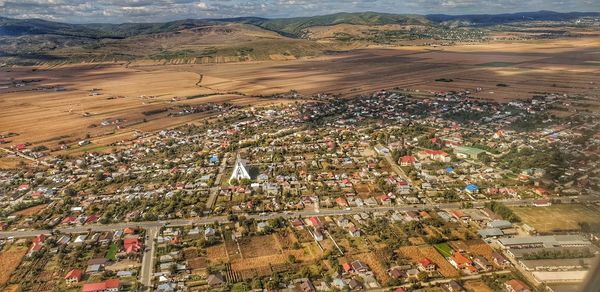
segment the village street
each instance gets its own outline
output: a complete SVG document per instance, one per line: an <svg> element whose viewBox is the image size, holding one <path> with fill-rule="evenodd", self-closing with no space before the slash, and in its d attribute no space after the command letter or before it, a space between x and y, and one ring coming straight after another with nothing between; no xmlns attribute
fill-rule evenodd
<svg viewBox="0 0 600 292"><path fill-rule="evenodd" d="M51 230L28 230L6 231L0 232L0 239L9 237L18 238L33 237L40 234L50 234L54 232L74 234L85 233L91 231L95 232L119 230L128 227L137 227L146 229L164 226L179 226L202 225L213 224L214 222L225 223L229 222L227 216L210 216L208 217L198 217L186 219L174 219L155 221L129 222L118 223L102 225L103 224L96 224L72 227L62 227ZM397 211L404 212L409 211L413 211L426 208L452 209L461 207L461 203L441 203L439 204L427 204L392 206L364 207L360 208L336 209L325 209L321 208L318 212L313 210L291 211L278 213L258 214L245 214L246 218L261 219L265 219L277 217L290 218L318 216L350 215L365 212L374 212ZM534 199L524 199L522 200L508 200L502 201L505 205L510 206L531 205ZM597 196L590 195L586 196L577 196L577 202L582 203L598 200ZM474 208L483 207L486 201L480 201L472 203ZM566 197L563 203L567 204L571 202L570 198Z"/></svg>
<svg viewBox="0 0 600 292"><path fill-rule="evenodd" d="M143 256L140 275L141 288L140 291L150 291L152 286L153 270L154 265L155 249L156 244L155 240L159 233L160 228L157 226L146 228L146 237L147 235L146 245Z"/></svg>

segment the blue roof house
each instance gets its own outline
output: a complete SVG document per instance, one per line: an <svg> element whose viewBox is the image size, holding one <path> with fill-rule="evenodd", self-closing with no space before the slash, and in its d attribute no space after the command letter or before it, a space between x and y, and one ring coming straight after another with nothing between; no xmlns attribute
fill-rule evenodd
<svg viewBox="0 0 600 292"><path fill-rule="evenodd" d="M478 191L479 189L478 185L470 184L466 186L465 191L466 191L470 193L474 193Z"/></svg>

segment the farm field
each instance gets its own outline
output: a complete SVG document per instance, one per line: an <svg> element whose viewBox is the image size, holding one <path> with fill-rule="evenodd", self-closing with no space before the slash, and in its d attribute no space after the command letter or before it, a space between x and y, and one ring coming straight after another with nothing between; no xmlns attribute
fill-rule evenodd
<svg viewBox="0 0 600 292"><path fill-rule="evenodd" d="M434 246L444 257L448 257L452 256L453 252L452 248L446 243L441 243L439 244L435 244Z"/></svg>
<svg viewBox="0 0 600 292"><path fill-rule="evenodd" d="M484 283L481 281L468 281L466 282L465 282L464 286L468 291L481 292L492 292L493 290Z"/></svg>
<svg viewBox="0 0 600 292"><path fill-rule="evenodd" d="M424 257L426 257L436 264L440 273L446 278L451 277L455 277L459 276L459 271L456 270L433 246L425 245L421 246L404 246L399 249L399 253L403 256L411 260L415 264Z"/></svg>
<svg viewBox="0 0 600 292"><path fill-rule="evenodd" d="M14 213L14 215L25 216L31 216L36 214L40 212L49 205L47 204L43 204L39 205L24 209Z"/></svg>
<svg viewBox="0 0 600 292"><path fill-rule="evenodd" d="M548 232L566 230L578 230L579 228L578 222L600 222L600 211L596 208L587 206L580 204L555 204L548 207L513 207L511 208L521 219L525 223L533 227L539 232L543 233Z"/></svg>
<svg viewBox="0 0 600 292"><path fill-rule="evenodd" d="M21 261L23 257L27 252L27 248L20 246L9 246L4 250L0 252L0 287L6 284L9 279L12 272L17 268Z"/></svg>
<svg viewBox="0 0 600 292"><path fill-rule="evenodd" d="M597 96L597 79L600 69L593 61L600 39L595 37L570 40L549 40L533 42L496 43L433 48L413 46L385 49L360 49L317 57L283 61L254 61L212 64L164 64L155 62L111 63L1 68L0 83L5 84L15 80L31 81L22 87L0 89L2 112L0 116L0 134L15 133L19 135L10 138L8 146L20 143L43 145L55 150L60 142L72 145L89 135L94 145L89 150L106 150L98 147L119 141L131 139L136 131L152 131L198 121L219 113L206 112L174 117L164 113L144 115L145 112L167 108L176 109L181 106L226 102L241 106L279 103L287 100L261 99L255 96L288 92L294 89L305 95L326 92L351 96L383 89L398 88L413 92L445 91L470 89L476 98L506 101L529 97L540 92L554 92ZM123 119L120 125L99 126L104 120ZM452 82L435 82L440 78L452 79ZM509 86L499 88L500 82ZM188 99L191 95L201 97ZM76 145L72 150L77 153Z"/></svg>

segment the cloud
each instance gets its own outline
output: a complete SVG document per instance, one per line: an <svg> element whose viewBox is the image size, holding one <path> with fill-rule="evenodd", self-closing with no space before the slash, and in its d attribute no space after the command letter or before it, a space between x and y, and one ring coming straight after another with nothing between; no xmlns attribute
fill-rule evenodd
<svg viewBox="0 0 600 292"><path fill-rule="evenodd" d="M436 13L459 14L490 13L503 13L525 11L552 10L561 12L574 11L600 11L600 1L594 0L486 0L408 0L404 1L390 0L94 0L0 0L0 16L16 18L38 18L77 23L100 22L159 22L187 18L220 18L246 16L277 17L310 16L341 12L378 11L379 12L429 14Z"/></svg>

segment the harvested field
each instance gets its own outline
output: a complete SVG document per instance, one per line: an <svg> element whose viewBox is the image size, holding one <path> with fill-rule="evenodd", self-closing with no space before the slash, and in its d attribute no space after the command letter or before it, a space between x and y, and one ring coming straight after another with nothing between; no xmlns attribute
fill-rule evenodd
<svg viewBox="0 0 600 292"><path fill-rule="evenodd" d="M142 114L166 108L176 111L178 106L228 102L237 105L256 105L273 103L273 100L259 99L236 94L229 94L196 86L200 76L192 72L180 72L157 70L150 72L127 68L124 64L84 64L49 68L39 67L34 71L28 67L20 67L3 70L0 80L5 82L12 78L19 80L40 80L19 88L1 89L3 111L0 115L0 133L13 132L20 134L10 140L12 144L29 142L35 145L44 145L54 150L61 141L72 145L81 140L89 133L94 144L106 145L117 141L131 139L135 130L150 131L181 125L218 114L218 112L207 112L178 116L171 116L166 112L150 115ZM122 119L121 123L102 126L102 121ZM201 98L187 99L186 96L209 95Z"/></svg>
<svg viewBox="0 0 600 292"><path fill-rule="evenodd" d="M361 253L363 254L358 254L353 257L364 262L370 267L379 283L386 284L390 279L386 267L379 257L372 253Z"/></svg>
<svg viewBox="0 0 600 292"><path fill-rule="evenodd" d="M241 271L255 268L266 267L270 265L274 265L286 263L288 257L281 254L266 256L251 258L247 258L233 261L231 265L234 271Z"/></svg>
<svg viewBox="0 0 600 292"><path fill-rule="evenodd" d="M192 258L187 260L187 262L189 266L192 270L201 269L205 269L209 266L208 265L206 258L202 257L195 257L197 258Z"/></svg>
<svg viewBox="0 0 600 292"><path fill-rule="evenodd" d="M42 211L48 204L42 204L40 205L35 206L25 209L24 209L14 213L14 215L25 216L31 216L36 214Z"/></svg>
<svg viewBox="0 0 600 292"><path fill-rule="evenodd" d="M24 257L27 252L27 247L17 247L11 246L6 249L0 253L0 286L5 285L8 281L13 271L18 267L21 262L22 258Z"/></svg>
<svg viewBox="0 0 600 292"><path fill-rule="evenodd" d="M503 101L526 98L540 92L550 92L598 96L596 83L600 68L595 62L600 41L596 36L566 40L539 40L535 42L495 43L435 48L412 46L390 49L360 49L320 57L293 60L255 61L233 63L174 65L152 62L97 64L2 68L0 82L9 83L13 80L40 80L19 88L13 87L1 89L0 133L15 132L20 135L11 139L11 144L29 142L35 145L45 145L53 149L62 141L72 145L89 134L94 144L105 145L118 141L130 139L135 130L152 131L194 122L212 115L208 112L175 117L162 113L147 116L142 113L185 105L228 102L238 105L257 105L289 102L284 100L261 99L254 96L294 91L309 95L321 92L339 93L348 97L387 88L401 88L416 94L416 89L422 93L481 88L473 97ZM124 119L122 125L96 126L108 119ZM435 82L440 78L452 79L452 82ZM509 86L498 87L499 82Z"/></svg>
<svg viewBox="0 0 600 292"><path fill-rule="evenodd" d="M548 207L511 207L512 210L521 218L523 222L531 226L541 233L547 233L557 231L579 230L580 228L578 224L580 222L586 222L595 223L600 222L600 211L596 208L586 206L582 204L555 204Z"/></svg>
<svg viewBox="0 0 600 292"><path fill-rule="evenodd" d="M273 234L273 235L258 236L250 237L246 237L239 240L239 244L241 249L243 258L251 258L269 256L281 254L281 250L277 246L276 244L272 244L277 240L277 236Z"/></svg>
<svg viewBox="0 0 600 292"><path fill-rule="evenodd" d="M225 244L220 244L212 246L211 246L206 249L207 251L207 256L209 260L213 263L222 262L227 262L228 258L226 249Z"/></svg>
<svg viewBox="0 0 600 292"><path fill-rule="evenodd" d="M470 241L465 241L466 246L467 244L468 251L476 255L482 256L492 263L493 263L493 259L492 254L494 252L492 248L486 243L482 240L468 240Z"/></svg>
<svg viewBox="0 0 600 292"><path fill-rule="evenodd" d="M455 277L459 276L459 273L434 247L427 245L423 246L407 246L401 247L398 251L402 256L411 260L415 264L424 257L426 257L435 263L438 267L438 271L445 277Z"/></svg>
<svg viewBox="0 0 600 292"><path fill-rule="evenodd" d="M468 290L466 291L481 292L493 292L493 290L491 288L481 281L469 281L465 282L464 287Z"/></svg>

